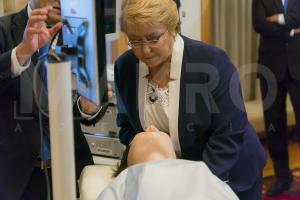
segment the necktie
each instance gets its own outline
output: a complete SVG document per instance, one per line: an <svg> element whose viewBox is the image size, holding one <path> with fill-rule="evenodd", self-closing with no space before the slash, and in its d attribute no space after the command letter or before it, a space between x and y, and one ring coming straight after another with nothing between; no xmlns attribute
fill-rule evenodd
<svg viewBox="0 0 300 200"><path fill-rule="evenodd" d="M38 54L38 59L42 59L43 57L47 55L50 45L51 44L46 44L45 46L39 49Z"/></svg>
<svg viewBox="0 0 300 200"><path fill-rule="evenodd" d="M284 3L283 7L284 5L284 11L286 14L288 7L288 0L285 0Z"/></svg>
<svg viewBox="0 0 300 200"><path fill-rule="evenodd" d="M51 159L50 141L49 135L45 134L43 134L43 138L42 142L41 147L40 155L43 161L47 161Z"/></svg>
<svg viewBox="0 0 300 200"><path fill-rule="evenodd" d="M22 117L22 114L36 113L36 111L32 101L34 97L32 91L34 87L33 84L33 76L35 68L35 65L39 62L37 61L41 59L46 57L44 56L47 55L49 47L49 43L42 48L40 48L38 52L33 56L32 57L32 63L33 63L25 72L20 78L20 105L20 113Z"/></svg>
<svg viewBox="0 0 300 200"><path fill-rule="evenodd" d="M43 47L39 49L37 56L39 60L37 68L38 73L39 77L41 80L41 84L43 85L38 92L38 101L40 102L35 102L40 105L40 109L46 111L45 106L48 107L48 105L44 105L45 103L43 99L47 98L48 93L47 90L47 76L45 62L47 58L45 57L48 53L49 48L50 44L48 44ZM46 161L50 160L51 156L50 145L50 139L48 121L49 119L41 114L39 114L39 121L40 119L43 127L43 133L41 144L41 148L40 155L42 159L42 160ZM47 100L46 104L48 104Z"/></svg>

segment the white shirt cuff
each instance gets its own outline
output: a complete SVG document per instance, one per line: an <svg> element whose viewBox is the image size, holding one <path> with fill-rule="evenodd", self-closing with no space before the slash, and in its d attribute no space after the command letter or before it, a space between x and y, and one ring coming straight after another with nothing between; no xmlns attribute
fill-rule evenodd
<svg viewBox="0 0 300 200"><path fill-rule="evenodd" d="M82 117L88 120L91 120L97 116L100 112L102 108L101 106L100 109L93 115L88 114L84 113L81 109L81 106L80 102L81 96L80 96L77 101L77 103L78 109Z"/></svg>
<svg viewBox="0 0 300 200"><path fill-rule="evenodd" d="M15 47L12 51L11 56L11 67L12 77L16 77L21 75L21 73L27 69L30 66L31 62L31 58L29 61L26 65L22 66L20 64L17 59L16 53L16 49Z"/></svg>
<svg viewBox="0 0 300 200"><path fill-rule="evenodd" d="M295 29L292 29L290 32L290 37L294 37L295 33Z"/></svg>
<svg viewBox="0 0 300 200"><path fill-rule="evenodd" d="M278 23L281 25L285 25L285 21L284 14L279 14L278 17Z"/></svg>

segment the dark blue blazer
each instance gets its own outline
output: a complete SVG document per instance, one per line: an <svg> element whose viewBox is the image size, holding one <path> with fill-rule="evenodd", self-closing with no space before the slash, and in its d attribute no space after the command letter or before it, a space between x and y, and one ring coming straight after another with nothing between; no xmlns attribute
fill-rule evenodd
<svg viewBox="0 0 300 200"><path fill-rule="evenodd" d="M221 50L215 47L183 37L184 41L184 48L180 81L180 95L179 99L178 130L182 159L204 161L215 175L225 181L232 187L235 192L246 191L262 176L262 171L265 164L265 153L255 131L248 121L241 93L239 80L237 72L235 68L225 53ZM123 144L127 145L137 133L144 131L139 117L139 111L143 105L139 106L138 101L138 87L139 61L134 55L131 49L118 58L115 64L115 83L118 106L118 110L117 123L120 128L119 136ZM195 85L194 90L195 95L191 95L187 88Z"/></svg>
<svg viewBox="0 0 300 200"><path fill-rule="evenodd" d="M6 16L0 18L0 200L19 200L25 188L29 181L40 151L40 134L38 110L33 91L33 74L37 58L36 54L32 58L32 65L27 69L18 77L11 77L11 50L21 42L28 18L27 9L25 7L22 11ZM81 131L79 120L74 120L74 130L75 134L74 138L75 146L76 170L76 177L78 178L84 166L93 164L92 156L87 143ZM49 132L48 118L43 115L43 125L45 135ZM74 116L80 119L80 115L76 105L73 109Z"/></svg>

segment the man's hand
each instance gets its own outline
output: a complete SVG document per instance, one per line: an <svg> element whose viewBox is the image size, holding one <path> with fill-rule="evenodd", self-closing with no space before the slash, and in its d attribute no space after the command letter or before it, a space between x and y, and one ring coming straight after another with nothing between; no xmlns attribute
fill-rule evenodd
<svg viewBox="0 0 300 200"><path fill-rule="evenodd" d="M267 17L266 20L273 23L278 23L278 14L274 14L274 15Z"/></svg>
<svg viewBox="0 0 300 200"><path fill-rule="evenodd" d="M81 96L80 99L80 103L82 112L89 115L94 115L100 108L100 106L98 106L87 99L85 97Z"/></svg>
<svg viewBox="0 0 300 200"><path fill-rule="evenodd" d="M296 28L298 29L294 29L294 35L295 35L300 33L300 28Z"/></svg>
<svg viewBox="0 0 300 200"><path fill-rule="evenodd" d="M101 105L97 105L93 103L87 99L82 96L81 96L80 100L81 110L83 113L90 115L93 115L97 113L101 107ZM107 87L108 91L107 92L108 97L108 101L111 101L113 95L111 83L110 85L108 82Z"/></svg>
<svg viewBox="0 0 300 200"><path fill-rule="evenodd" d="M20 65L25 65L29 61L31 57L38 49L43 47L45 45L50 42L54 35L61 29L62 25L62 23L60 22L56 24L51 28L47 29L46 25L46 21L48 17L48 13L52 10L52 6L48 6L43 8L33 10L30 17L29 17L26 28L24 32L23 39L21 43L17 46L16 51L16 55Z"/></svg>

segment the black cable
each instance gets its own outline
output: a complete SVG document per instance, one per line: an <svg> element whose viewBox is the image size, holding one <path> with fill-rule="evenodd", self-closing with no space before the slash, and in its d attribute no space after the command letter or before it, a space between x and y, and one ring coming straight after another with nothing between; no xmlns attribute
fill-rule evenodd
<svg viewBox="0 0 300 200"><path fill-rule="evenodd" d="M45 177L46 186L47 196L47 200L51 200L52 199L51 196L52 196L51 193L49 176L46 164L42 159L42 166L44 171ZM42 145L44 140L44 136L42 118L42 114L39 110L39 120L40 134L41 150L42 153L43 151L44 146Z"/></svg>
<svg viewBox="0 0 300 200"><path fill-rule="evenodd" d="M60 33L60 31L58 31L53 37L51 40L48 50L48 53L50 51L54 41L55 41L57 37Z"/></svg>
<svg viewBox="0 0 300 200"><path fill-rule="evenodd" d="M39 127L40 135L40 142L41 144L40 153L43 152L44 146L43 147L44 137L44 130L43 123L42 114L49 118L49 114L46 111L45 112L41 106L41 101L44 88L44 84L42 84L41 89L39 92L37 88L36 89L37 84L34 77L37 77L36 73L41 66L42 62L40 59L35 69L33 76L33 80L31 80L33 84L34 99L36 103L38 110ZM42 159L42 167L44 171L45 177L46 188L47 194L47 200L52 200L51 195L49 175L48 172L47 167L44 161Z"/></svg>

